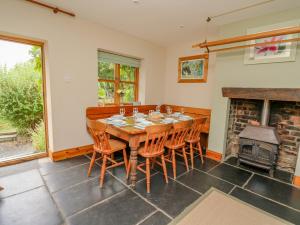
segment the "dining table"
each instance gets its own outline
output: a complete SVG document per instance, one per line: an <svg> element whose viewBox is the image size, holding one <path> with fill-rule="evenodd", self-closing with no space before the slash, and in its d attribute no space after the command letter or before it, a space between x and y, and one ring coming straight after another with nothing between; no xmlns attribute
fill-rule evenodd
<svg viewBox="0 0 300 225"><path fill-rule="evenodd" d="M133 116L129 116L124 118L124 121L126 121L126 125L121 126L117 126L113 124L109 123L107 119L99 119L100 122L105 123L107 124L107 128L106 132L111 135L116 137L127 142L128 142L130 149L130 165L131 163L130 175L131 187L135 187L137 179L137 165L138 149L142 143L146 141L146 137L147 137L145 129L141 129L134 126L137 124L136 120ZM150 121L154 124L163 124L163 119L151 119L146 115L146 121ZM163 117L168 118L172 118L172 116L171 115L163 114ZM191 120L194 117L190 117Z"/></svg>

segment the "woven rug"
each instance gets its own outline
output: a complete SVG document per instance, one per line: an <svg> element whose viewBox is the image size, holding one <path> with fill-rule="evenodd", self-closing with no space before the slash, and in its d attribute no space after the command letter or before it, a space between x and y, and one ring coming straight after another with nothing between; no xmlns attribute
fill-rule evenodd
<svg viewBox="0 0 300 225"><path fill-rule="evenodd" d="M185 210L168 225L275 225L292 224L272 215L248 204L240 200L215 189L211 187L211 189L194 203Z"/></svg>

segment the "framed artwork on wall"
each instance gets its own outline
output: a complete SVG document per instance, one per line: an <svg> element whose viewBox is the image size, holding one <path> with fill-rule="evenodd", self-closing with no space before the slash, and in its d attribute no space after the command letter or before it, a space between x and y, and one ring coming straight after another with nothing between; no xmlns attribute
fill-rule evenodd
<svg viewBox="0 0 300 225"><path fill-rule="evenodd" d="M295 61L296 59L296 54L297 42L284 42L280 43L270 44L256 46L254 47L246 48L244 62L246 64L272 63L278 62L282 62ZM288 21L288 22L255 28L247 29L247 34L252 34L269 31L279 29L298 26L300 22L292 21ZM292 39L298 37L298 34L287 34L289 35L284 35L254 40L247 43L249 44L264 43Z"/></svg>
<svg viewBox="0 0 300 225"><path fill-rule="evenodd" d="M183 57L179 58L178 63L178 83L206 83L207 81L208 67L208 54L201 54L203 55L198 55Z"/></svg>

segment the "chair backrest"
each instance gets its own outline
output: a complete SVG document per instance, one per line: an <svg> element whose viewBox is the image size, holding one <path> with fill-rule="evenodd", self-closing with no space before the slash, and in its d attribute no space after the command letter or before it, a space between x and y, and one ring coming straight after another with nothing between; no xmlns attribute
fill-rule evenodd
<svg viewBox="0 0 300 225"><path fill-rule="evenodd" d="M207 117L198 117L200 118L195 118L190 131L188 135L188 139L190 140L194 140L199 138L200 136L200 134L205 123L206 123Z"/></svg>
<svg viewBox="0 0 300 225"><path fill-rule="evenodd" d="M106 131L107 125L101 122L100 121L87 119L87 126L90 133L94 141L94 145L95 149L102 151L110 151L111 149L111 147L109 143L109 139L107 134Z"/></svg>
<svg viewBox="0 0 300 225"><path fill-rule="evenodd" d="M147 135L145 145L145 152L148 152L149 154L161 152L164 150L164 146L167 139L170 131L172 127L172 124L165 124L161 125L157 125L149 126L145 128Z"/></svg>
<svg viewBox="0 0 300 225"><path fill-rule="evenodd" d="M191 120L187 121L185 121L173 124L173 130L170 144L173 145L179 145L185 143L185 139L188 133L191 128L193 121Z"/></svg>

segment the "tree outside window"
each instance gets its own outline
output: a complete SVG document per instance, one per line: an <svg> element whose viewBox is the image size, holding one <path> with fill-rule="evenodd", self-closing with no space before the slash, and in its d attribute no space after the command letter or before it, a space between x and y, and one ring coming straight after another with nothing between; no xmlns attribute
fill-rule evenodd
<svg viewBox="0 0 300 225"><path fill-rule="evenodd" d="M131 103L138 100L138 80L139 68L127 65L117 64L108 62L104 62L100 61L98 64L98 97L100 105L111 104L126 104Z"/></svg>

